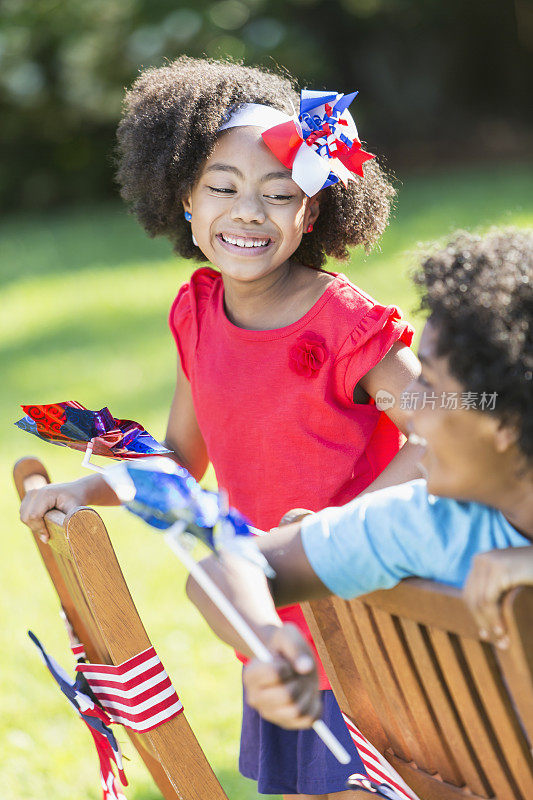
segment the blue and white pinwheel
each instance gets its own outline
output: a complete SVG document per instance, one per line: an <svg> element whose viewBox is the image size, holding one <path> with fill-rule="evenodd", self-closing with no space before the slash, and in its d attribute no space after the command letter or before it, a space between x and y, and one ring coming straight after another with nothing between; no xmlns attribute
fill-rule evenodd
<svg viewBox="0 0 533 800"><path fill-rule="evenodd" d="M218 555L224 550L235 553L258 565L268 577L274 577L275 573L255 545L252 529L244 517L236 510L228 507L224 493L203 490L187 470L168 458L152 458L129 463L123 462L104 470L102 475L115 492L126 509L140 517L151 526L161 530L173 529L176 534L180 530L191 534Z"/></svg>

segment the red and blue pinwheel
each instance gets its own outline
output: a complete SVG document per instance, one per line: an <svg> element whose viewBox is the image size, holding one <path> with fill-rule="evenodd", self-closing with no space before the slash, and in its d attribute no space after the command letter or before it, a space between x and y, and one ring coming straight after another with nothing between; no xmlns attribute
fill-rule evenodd
<svg viewBox="0 0 533 800"><path fill-rule="evenodd" d="M15 423L21 429L35 435L43 440L84 452L89 449L93 454L119 460L141 458L149 456L160 456L171 452L158 442L138 422L114 418L107 407L93 411L74 401L66 401L54 404L21 406L26 416Z"/></svg>

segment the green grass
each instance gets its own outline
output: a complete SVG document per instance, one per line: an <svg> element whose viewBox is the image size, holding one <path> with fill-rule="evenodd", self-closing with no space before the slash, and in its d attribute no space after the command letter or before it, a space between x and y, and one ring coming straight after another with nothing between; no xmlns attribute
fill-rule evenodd
<svg viewBox="0 0 533 800"><path fill-rule="evenodd" d="M108 404L117 415L140 420L157 438L163 435L172 392L176 353L166 326L167 309L180 284L187 279L192 266L171 256L167 243L148 240L119 205L99 207L7 219L0 227L0 282L2 286L2 314L0 318L1 414L1 464L5 487L0 498L0 514L4 522L0 544L0 692L3 699L0 720L2 800L100 798L95 755L85 731L54 688L25 633L31 627L65 666L71 663L66 638L57 613L57 603L30 538L18 520L18 506L9 476L14 459L28 453L42 457L55 480L65 480L83 474L77 453L46 445L14 428L18 404L76 399L93 408ZM115 508L103 513L134 598L156 648L173 679L185 707L186 715L231 800L255 800L255 785L239 776L236 769L240 707L240 670L230 650L215 639L184 596L184 571L155 533ZM458 227L483 228L496 224L533 225L533 169L525 166L408 177L400 190L397 211L379 250L367 257L357 253L343 269L356 283L383 302L396 302L419 328L421 320L414 313L417 298L406 274L418 243L447 235ZM159 795L122 734L126 755L130 756L128 800L151 800Z"/></svg>

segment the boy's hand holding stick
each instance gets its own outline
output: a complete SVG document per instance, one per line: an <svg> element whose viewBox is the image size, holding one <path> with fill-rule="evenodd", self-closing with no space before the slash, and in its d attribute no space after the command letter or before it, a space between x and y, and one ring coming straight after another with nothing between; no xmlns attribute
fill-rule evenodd
<svg viewBox="0 0 533 800"><path fill-rule="evenodd" d="M168 530L164 537L167 543L188 570L197 583L224 616L262 664L267 664L277 668L270 673L265 670L265 678L271 677L273 686L279 684L280 670L293 668L295 675L310 674L309 689L303 693L302 700L306 700L308 707L305 713L296 718L292 711L287 719L287 727L308 727L310 718L320 713L320 703L317 699L316 686L316 671L313 659L301 646L299 633L294 628L294 647L291 647L289 625L278 631L283 631L279 644L284 647L280 655L284 656L285 665L276 665L275 657L230 602L210 577L180 541L185 526L182 522L178 522ZM351 758L345 749L321 719L313 719L312 728L340 763L348 764ZM275 650L278 632L275 631L269 643ZM279 690L286 693L290 687L284 686ZM268 717L268 707L263 715ZM297 683L301 684L301 676Z"/></svg>

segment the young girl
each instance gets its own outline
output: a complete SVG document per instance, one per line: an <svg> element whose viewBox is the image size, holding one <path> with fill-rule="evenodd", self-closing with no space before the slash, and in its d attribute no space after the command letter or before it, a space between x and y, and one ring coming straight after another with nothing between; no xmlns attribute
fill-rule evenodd
<svg viewBox="0 0 533 800"><path fill-rule="evenodd" d="M119 127L119 179L124 197L150 236L167 235L179 255L212 264L198 269L178 293L170 311L170 325L178 351L177 381L165 442L179 461L199 480L211 460L220 486L228 490L230 502L262 530L275 527L286 510L300 505L312 510L346 503L361 492L419 477L413 445L401 446L405 412L393 405L383 414L373 400L381 390L397 397L418 372L418 362L409 348L413 332L396 307L380 305L342 276L321 269L327 255L346 259L348 245L371 246L386 227L393 190L380 169L360 147L355 126L346 108L350 99L334 93L304 92L300 123L293 119L300 100L289 78L229 63L181 58L166 67L145 71L127 94L124 116ZM258 792L293 797L349 797L343 790L347 776L363 770L322 669L325 720L354 756L347 768L338 764L313 732L287 731L264 721L244 703L240 772L258 781ZM45 535L42 516L54 506L67 512L75 505L117 503L116 498L98 475L28 494L20 515L33 529ZM280 612L309 635L299 606Z"/></svg>

